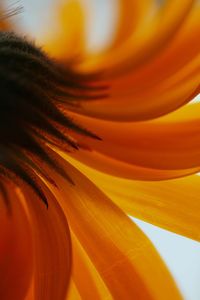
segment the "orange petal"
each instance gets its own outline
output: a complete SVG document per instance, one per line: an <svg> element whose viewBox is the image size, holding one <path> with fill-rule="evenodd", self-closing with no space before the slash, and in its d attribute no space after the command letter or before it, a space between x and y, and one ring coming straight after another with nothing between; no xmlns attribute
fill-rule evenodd
<svg viewBox="0 0 200 300"><path fill-rule="evenodd" d="M199 138L200 128L200 124L199 119L193 118L195 119L188 120L184 118L176 121L168 121L167 117L153 121L132 123L123 123L100 121L88 118L78 117L78 120L86 127L102 138L102 141L98 141L93 139L78 137L79 142L92 150L104 155L105 156L131 165L148 169L169 170L183 170L194 169L198 170L200 165L199 156L200 142ZM74 157L81 157L81 154L76 154L75 152Z"/></svg>
<svg viewBox="0 0 200 300"><path fill-rule="evenodd" d="M172 111L182 106L192 100L200 91L199 84L199 79L200 59L195 65L196 70L190 76L185 78L181 81L173 84L171 78L163 82L161 81L154 86L143 87L142 90L137 91L138 86L135 89L132 82L133 91L129 90L125 87L120 90L112 91L108 98L103 98L97 101L91 101L80 102L80 106L71 108L76 112L82 115L91 116L100 119L114 121L141 121L159 117Z"/></svg>
<svg viewBox="0 0 200 300"><path fill-rule="evenodd" d="M109 70L112 74L103 73L103 80L108 80L111 88L110 94L108 98L95 101L87 101L83 102L80 108L74 108L78 112L82 114L104 119L123 121L131 121L144 120L157 117L170 112L190 101L199 91L199 77L200 59L199 55L200 47L200 43L196 43L196 38L200 33L200 26L199 22L200 12L200 7L199 3L195 3L191 11L187 10L187 5L191 6L193 2L184 1L184 9L187 16L183 18L181 27L167 46L162 48L162 51L139 68L134 69L131 65L131 60L127 62L129 69L125 75L122 71L124 64L119 69L118 74L114 67ZM168 14L173 18L175 17L171 13L170 5L174 5L178 9L177 13L179 14L179 4L177 0L172 3L168 1L164 10ZM156 39L160 28L160 24L157 28L154 35ZM106 62L105 68L109 67L109 62ZM134 58L133 52L130 47L130 51ZM145 47L145 53L149 53ZM107 54L103 53L102 58ZM147 33L148 38L151 33ZM110 60L114 59L112 55Z"/></svg>
<svg viewBox="0 0 200 300"><path fill-rule="evenodd" d="M135 181L119 178L98 172L80 163L70 159L70 161L113 200L124 212L137 218L153 224L160 227L196 240L200 241L200 236L199 232L200 220L199 212L200 206L199 196L200 190L200 177L196 175L179 179L155 182L145 182Z"/></svg>
<svg viewBox="0 0 200 300"><path fill-rule="evenodd" d="M19 300L24 299L30 284L33 270L32 239L31 231L27 216L23 207L16 197L14 191L14 187L9 185L7 188L8 198L10 199L11 209L10 214L8 211L4 201L0 196L0 218L1 222L0 233L0 299L5 300L10 300L14 299Z"/></svg>
<svg viewBox="0 0 200 300"><path fill-rule="evenodd" d="M58 13L57 19L58 23L56 28L54 34L50 33L49 37L45 36L42 41L45 46L46 51L51 54L66 62L72 62L68 60L79 58L79 60L82 55L84 51L85 45L85 31L84 33L85 24L83 8L79 0L70 0L66 3L62 3L62 4Z"/></svg>
<svg viewBox="0 0 200 300"><path fill-rule="evenodd" d="M61 300L65 299L69 282L71 267L71 246L68 227L65 215L64 214L57 201L48 189L43 184L43 190L44 190L48 200L49 206L48 210L42 202L37 198L33 192L24 188L24 199L28 204L33 228L34 244L35 265L34 280L34 297L38 300L54 300L56 299ZM21 199L23 195L18 193L18 194Z"/></svg>
<svg viewBox="0 0 200 300"><path fill-rule="evenodd" d="M82 300L82 299L74 282L73 281L72 279L70 282L68 293L66 299L67 300Z"/></svg>
<svg viewBox="0 0 200 300"><path fill-rule="evenodd" d="M165 266L150 242L146 237L130 219L88 180L80 173L70 165L62 161L63 166L65 167L68 173L75 183L75 186L68 185L66 181L55 174L53 176L59 187L59 192L54 189L54 193L59 197L66 214L67 214L70 226L75 234L108 288L114 299L180 299L180 296Z"/></svg>
<svg viewBox="0 0 200 300"><path fill-rule="evenodd" d="M67 156L63 154L68 161L71 161L71 158L69 156L93 168L100 171L117 177L130 179L134 180L138 180L147 181L145 180L155 181L169 179L176 178L199 172L199 166L198 168L171 170L157 169L147 168L140 166L131 164L121 161L114 159L110 156L106 156L98 152L87 150L87 147L86 150L82 150L72 153Z"/></svg>
<svg viewBox="0 0 200 300"><path fill-rule="evenodd" d="M170 181L163 181L155 183L149 182L142 185L140 182L122 182L119 186L119 192L108 191L108 194L125 212L145 221L146 221L160 227L195 240L200 241L200 235L199 230L200 222L199 211L200 207L199 196L199 190L200 178L194 175L194 176L184 178ZM111 184L114 184L113 180Z"/></svg>
<svg viewBox="0 0 200 300"><path fill-rule="evenodd" d="M97 300L106 299L112 299L112 297L105 285L102 279L98 273L95 267L92 263L90 259L78 240L78 239L72 231L72 248L73 262L72 277L75 284L83 300L84 299L93 299Z"/></svg>
<svg viewBox="0 0 200 300"><path fill-rule="evenodd" d="M109 46L109 50L114 49L118 47L128 39L130 38L130 37L140 24L140 23L144 22L144 19L148 17L149 13L152 12L153 5L153 1L152 0L142 1L137 0L135 1L124 0L122 1L120 0L118 4L118 8L119 14L118 19L118 23L116 27L116 31L114 39L110 47Z"/></svg>
<svg viewBox="0 0 200 300"><path fill-rule="evenodd" d="M195 9L194 0L183 0L180 8L179 0L174 0L173 2L169 1L166 2L161 9L158 9L157 13L153 14L151 10L147 10L147 18L142 18L142 22L138 24L136 31L134 27L132 34L129 34L129 39L125 38L125 41L121 43L119 47L111 48L111 51L106 53L101 53L96 56L92 56L81 65L79 69L85 72L90 72L93 70L105 70L114 74L134 67L144 63L157 54L157 56L161 49L165 48L184 23L190 12L193 6ZM124 22L124 30L126 30L126 22ZM124 4L127 5L128 1Z"/></svg>

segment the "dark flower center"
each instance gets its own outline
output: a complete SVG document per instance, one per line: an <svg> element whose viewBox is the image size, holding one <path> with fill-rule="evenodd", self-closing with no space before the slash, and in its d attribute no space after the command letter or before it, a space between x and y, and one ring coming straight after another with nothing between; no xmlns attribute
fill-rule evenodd
<svg viewBox="0 0 200 300"><path fill-rule="evenodd" d="M17 36L13 33L7 32L0 32L0 177L1 187L3 184L4 180L18 181L18 179L22 180L32 186L47 205L47 202L35 179L34 171L40 172L43 176L42 163L46 163L53 168L63 176L70 179L65 172L54 159L48 145L53 145L65 150L70 147L78 149L78 143L71 137L69 132L75 131L93 138L98 138L94 134L78 125L64 114L60 108L64 108L76 105L77 101L90 98L90 88L89 83L82 78L66 68L64 69L51 59L39 48L32 43L23 38Z"/></svg>

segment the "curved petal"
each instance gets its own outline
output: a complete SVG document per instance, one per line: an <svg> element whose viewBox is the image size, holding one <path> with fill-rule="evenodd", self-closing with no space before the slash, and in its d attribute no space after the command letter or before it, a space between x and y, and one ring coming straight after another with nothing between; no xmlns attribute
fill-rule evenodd
<svg viewBox="0 0 200 300"><path fill-rule="evenodd" d="M34 276L34 297L38 300L54 300L56 299L61 300L65 299L69 282L71 270L71 246L68 226L65 215L54 197L44 184L41 183L42 187L48 200L49 206L48 211L42 201L31 191L25 187L23 190L25 199L22 193L18 192L18 196L25 202L27 202L33 228L34 244L35 269Z"/></svg>
<svg viewBox="0 0 200 300"><path fill-rule="evenodd" d="M106 192L125 212L145 221L160 227L195 240L200 241L200 235L199 230L200 222L199 211L200 207L199 194L199 185L200 181L199 176L193 176L171 181L165 181L154 183L150 182L143 185L139 182L129 183L121 182L120 189L121 193L110 191Z"/></svg>
<svg viewBox="0 0 200 300"><path fill-rule="evenodd" d="M111 300L112 297L105 285L102 279L95 268L87 254L81 245L78 239L73 232L71 232L72 242L73 267L72 272L72 277L75 284L79 293L83 299L93 299L97 300L106 299Z"/></svg>
<svg viewBox="0 0 200 300"><path fill-rule="evenodd" d="M192 174L199 172L200 168L199 167L188 169L171 170L159 169L146 168L141 166L131 164L118 160L112 158L112 157L104 155L98 152L93 151L85 147L85 149L69 154L67 158L65 154L62 154L69 160L69 156L93 168L98 171L122 178L130 179L134 180L151 181L157 181L161 180L177 178Z"/></svg>
<svg viewBox="0 0 200 300"><path fill-rule="evenodd" d="M90 72L96 70L105 70L113 74L118 73L145 63L167 45L185 22L186 16L187 18L195 2L194 0L183 0L181 8L179 1L175 0L174 2L166 1L164 6L158 10L155 16L150 9L147 13L151 12L151 17L143 18L141 22L138 24L137 29L133 28L133 33L129 35L129 39L125 38L125 41L121 43L119 47L115 47L105 53L89 57L87 61L86 59L83 64L79 66L79 70L86 72ZM126 26L125 21L123 26ZM127 5L128 0L125 4Z"/></svg>
<svg viewBox="0 0 200 300"><path fill-rule="evenodd" d="M170 112L190 101L199 91L199 72L200 60L199 58L200 44L196 42L196 36L199 36L200 32L199 15L200 17L200 6L197 2L191 11L184 20L183 25L171 42L167 47L163 48L163 51L141 67L136 69L132 68L126 74L122 74L122 66L118 75L115 70L109 69L114 73L115 79L112 74L106 75L104 70L103 77L104 81L108 80L111 87L109 98L103 98L96 101L86 101L81 103L81 108L72 108L81 114L109 120L128 121L146 120L157 117ZM175 7L179 3L175 1L174 3ZM106 67L109 65L106 62ZM168 1L169 7L171 5ZM155 35L157 38L157 31ZM147 49L144 50L148 53ZM131 63L129 62L129 68Z"/></svg>
<svg viewBox="0 0 200 300"><path fill-rule="evenodd" d="M67 215L71 227L74 232L107 286L114 299L162 299L180 299L180 296L176 289L174 284L165 267L149 240L145 236L131 220L115 205L88 180L80 173L70 165L62 160L63 165L75 183L75 186L71 186L56 174L53 177L59 187L59 192L54 189L54 193L60 196L61 203Z"/></svg>
<svg viewBox="0 0 200 300"><path fill-rule="evenodd" d="M109 48L109 51L116 49L118 47L128 39L130 38L130 37L140 24L144 22L146 17L147 20L149 14L152 13L154 6L153 7L154 2L152 0L142 1L137 0L133 1L125 0L121 1L122 0L118 1L118 12L119 10L118 23L116 29L115 36Z"/></svg>
<svg viewBox="0 0 200 300"><path fill-rule="evenodd" d="M83 8L79 0L70 0L65 3L62 3L57 17L59 21L58 22L56 31L52 37L52 31L49 36L44 36L42 42L45 46L46 51L54 56L58 57L65 62L71 63L73 62L69 60L76 60L81 58L85 51L85 18Z"/></svg>
<svg viewBox="0 0 200 300"><path fill-rule="evenodd" d="M192 239L200 241L200 232L199 234L200 218L199 214L200 206L199 196L200 192L200 176L195 175L179 179L155 182L145 182L126 180L98 172L74 160L69 161L78 168L82 172L112 199L124 212L137 218L153 224L160 227L188 237Z"/></svg>
<svg viewBox="0 0 200 300"><path fill-rule="evenodd" d="M6 189L11 209L10 214L1 196L0 198L0 218L1 222L0 233L0 298L4 300L9 300L14 299L19 300L24 299L30 284L33 270L32 237L30 224L23 206L20 201L18 201L14 192L15 186L9 185Z"/></svg>
<svg viewBox="0 0 200 300"><path fill-rule="evenodd" d="M179 0L167 1L161 6L155 7L155 1L119 1L119 17L115 40L106 50L96 56L86 55L85 39L84 34L85 29L83 8L80 0L70 0L67 4L59 6L60 14L57 21L59 29L53 38L52 43L48 44L48 37L46 48L49 52L57 56L63 61L68 61L73 69L90 74L102 71L102 79L109 82L111 89L109 97L91 101L82 101L81 105L69 108L82 114L106 120L129 121L145 120L158 117L174 110L188 102L199 92L199 68L200 62L199 58L200 44L195 41L200 32L199 18L200 14L200 6L198 1L190 0L183 0L180 8ZM129 11L135 13L135 18L131 15Z"/></svg>
<svg viewBox="0 0 200 300"><path fill-rule="evenodd" d="M156 118L175 110L192 100L200 91L199 82L199 68L189 79L187 78L182 82L172 87L164 87L164 90L160 90L156 85L156 89L152 88L143 89L143 93L134 95L134 92L129 94L130 95L122 94L114 95L107 99L101 99L97 101L81 101L79 106L70 107L69 109L82 115L90 116L99 119L122 122L137 121L144 121ZM162 84L160 82L158 86L162 88Z"/></svg>
<svg viewBox="0 0 200 300"><path fill-rule="evenodd" d="M167 116L166 118L153 121L132 123L125 123L121 124L116 122L105 122L87 118L78 118L86 127L94 132L98 136L102 138L102 141L86 138L79 137L78 139L81 143L85 144L88 148L113 159L132 165L148 169L169 170L174 170L199 169L200 164L199 157L200 142L199 138L200 128L200 124L199 119L194 119L188 120L186 119L174 121L168 121ZM76 156L81 154L74 154Z"/></svg>

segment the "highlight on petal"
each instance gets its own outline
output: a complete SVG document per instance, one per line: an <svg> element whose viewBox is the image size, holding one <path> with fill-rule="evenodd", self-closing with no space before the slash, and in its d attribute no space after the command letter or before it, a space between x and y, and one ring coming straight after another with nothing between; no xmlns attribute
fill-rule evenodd
<svg viewBox="0 0 200 300"><path fill-rule="evenodd" d="M19 300L24 299L28 290L33 273L33 258L32 235L31 226L26 213L22 204L17 198L14 192L14 186L10 184L4 183L4 191L6 194L7 199L9 199L9 204L4 202L4 195L0 194L0 218L1 222L0 231L0 299L5 300L9 300L14 299Z"/></svg>
<svg viewBox="0 0 200 300"><path fill-rule="evenodd" d="M69 230L67 223L66 217L63 212L57 201L45 185L45 184L40 183L49 203L48 211L45 206L32 191L24 186L23 190L24 196L19 190L17 196L25 203L27 203L30 215L30 219L32 224L34 249L34 264L33 287L33 291L34 299L40 300L56 300L54 299L64 300L67 293L70 278L71 268L71 246Z"/></svg>
<svg viewBox="0 0 200 300"><path fill-rule="evenodd" d="M118 4L118 23L115 30L115 35L112 42L111 46L109 47L109 51L111 51L123 44L130 38L140 25L141 24L145 21L155 8L152 0L142 1L129 1L127 0L123 1L119 0L117 4Z"/></svg>
<svg viewBox="0 0 200 300"><path fill-rule="evenodd" d="M58 183L59 190L52 188L54 194L58 197L70 223L70 227L77 238L109 290L113 298L118 299L162 299L181 299L172 279L169 274L165 266L148 239L127 216L85 177L65 161L61 161L76 184L75 186L66 185L66 181L56 174L53 175L54 180Z"/></svg>
<svg viewBox="0 0 200 300"><path fill-rule="evenodd" d="M45 36L41 42L45 45L45 50L56 57L58 57L67 63L72 63L71 60L80 60L85 51L85 20L84 7L80 0L70 0L62 3L59 12L56 16L60 23L56 26L54 34L52 38L52 32L50 32L49 37Z"/></svg>
<svg viewBox="0 0 200 300"><path fill-rule="evenodd" d="M106 299L113 299L108 289L103 281L94 265L91 261L88 255L73 232L71 230L72 244L72 254L73 258L72 275L71 275L74 282L80 295L81 295L82 299L93 299L97 300ZM70 297L69 297L69 299L75 299Z"/></svg>
<svg viewBox="0 0 200 300"><path fill-rule="evenodd" d="M200 236L199 232L200 220L199 211L200 207L199 194L199 187L200 177L196 175L184 177L180 179L155 182L145 181L145 182L129 180L120 178L96 171L93 169L71 158L67 160L80 170L84 174L109 197L113 200L115 204L121 208L125 213L152 224L198 241L200 241Z"/></svg>
<svg viewBox="0 0 200 300"><path fill-rule="evenodd" d="M78 300L82 300L82 299L74 282L71 280L70 283L69 289L66 300L69 300L67 299L71 300L75 299Z"/></svg>

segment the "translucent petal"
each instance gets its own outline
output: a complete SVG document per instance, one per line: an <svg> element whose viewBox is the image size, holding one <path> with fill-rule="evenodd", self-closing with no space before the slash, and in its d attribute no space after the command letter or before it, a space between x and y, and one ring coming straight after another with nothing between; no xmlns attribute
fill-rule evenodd
<svg viewBox="0 0 200 300"><path fill-rule="evenodd" d="M80 173L71 166L62 162L75 184L75 186L67 185L63 179L54 174L54 179L58 183L59 189L58 193L54 188L54 193L59 196L64 210L68 217L70 227L76 235L97 270L107 286L114 299L162 299L181 299L166 268L148 239L145 236L129 218L89 181Z"/></svg>
<svg viewBox="0 0 200 300"><path fill-rule="evenodd" d="M127 45L127 52L130 51L131 59L125 51L118 55L123 62L119 65L117 60L111 51L110 57L107 62L107 56L109 52L104 52L100 55L99 62L93 66L94 72L103 67L103 81L107 80L110 87L110 92L109 97L100 99L96 101L84 101L81 106L73 109L82 114L94 117L108 120L129 121L145 120L161 116L178 108L191 100L199 91L199 79L200 57L199 59L200 43L196 43L196 38L200 33L200 26L199 22L200 12L200 6L198 2L190 1L184 1L182 11L179 10L179 2L175 1L171 2L167 1L162 10L156 15L152 14L153 22L159 22L159 26L154 24L153 34L150 27L147 25L146 40L151 39L151 33L153 39L157 39L160 44L163 36L159 39L159 30L163 30L169 33L168 30L174 30L173 37L165 44L164 43L158 53L143 63L140 67L134 68L132 64L132 60L138 62L138 58L135 52L136 46L135 41ZM177 13L182 20L181 27L177 30L173 29L169 26L178 25ZM138 34L138 39L145 39L143 34ZM146 46L144 51L145 55L150 55ZM154 47L156 43L151 42L150 47ZM166 22L166 28L162 27L164 26L163 17ZM140 31L141 23L138 27L138 31ZM140 49L138 55L142 55ZM114 66L109 65L113 61ZM169 18L162 16L166 14ZM127 65L124 63L127 58ZM162 22L158 21L161 17ZM125 6L129 4L124 2ZM94 60L98 61L98 57ZM188 7L192 8L191 11ZM170 12L173 11L174 15Z"/></svg>
<svg viewBox="0 0 200 300"><path fill-rule="evenodd" d="M73 160L71 162L103 191L126 213L140 219L160 227L196 240L200 240L199 228L200 224L200 218L199 214L200 204L199 198L200 176L195 175L179 179L155 182L146 182L127 180L119 178L98 172L91 168L86 167L82 164L78 163Z"/></svg>
<svg viewBox="0 0 200 300"><path fill-rule="evenodd" d="M65 3L62 3L57 15L58 21L54 34L51 33L43 38L42 43L45 44L45 48L47 52L57 57L62 60L66 63L72 63L71 59L79 59L83 54L85 46L85 21L83 7L79 0L70 0Z"/></svg>
<svg viewBox="0 0 200 300"><path fill-rule="evenodd" d="M121 42L120 47L111 48L111 51L105 52L93 57L92 56L81 65L81 70L88 72L94 70L107 70L113 73L132 68L145 63L168 44L183 25L187 16L189 18L190 10L195 7L193 0L183 0L181 7L178 0L172 1L166 1L165 5L154 14L152 13L148 18L142 18L142 22L138 24L136 31L134 27L132 34L129 34L129 39L125 38L125 41ZM124 22L124 28L126 31L126 22ZM151 12L150 8L147 12ZM128 1L124 4L127 5Z"/></svg>

